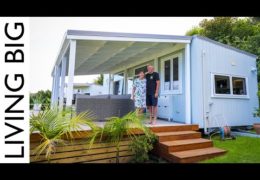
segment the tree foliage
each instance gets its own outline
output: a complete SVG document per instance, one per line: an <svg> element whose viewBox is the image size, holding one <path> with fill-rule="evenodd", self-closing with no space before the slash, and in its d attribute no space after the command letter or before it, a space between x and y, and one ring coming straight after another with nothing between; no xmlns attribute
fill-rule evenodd
<svg viewBox="0 0 260 180"><path fill-rule="evenodd" d="M259 17L248 18L226 17L216 17L213 19L205 19L200 22L199 26L194 27L185 34L188 35L194 35L196 34L207 37L216 41L233 46L240 49L260 56L260 22ZM259 62L259 57L258 60Z"/></svg>
<svg viewBox="0 0 260 180"><path fill-rule="evenodd" d="M30 110L33 106L33 104L38 103L38 104L42 104L42 110L46 109L44 108L48 108L50 107L51 99L51 92L50 90L46 90L46 91L41 90L36 93L30 93Z"/></svg>
<svg viewBox="0 0 260 180"><path fill-rule="evenodd" d="M98 85L103 85L104 74L103 76L103 74L99 74L101 75L93 82Z"/></svg>

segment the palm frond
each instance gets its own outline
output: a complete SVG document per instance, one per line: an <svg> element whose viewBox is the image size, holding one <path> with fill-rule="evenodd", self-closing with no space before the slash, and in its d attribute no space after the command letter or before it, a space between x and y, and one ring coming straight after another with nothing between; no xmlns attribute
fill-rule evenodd
<svg viewBox="0 0 260 180"><path fill-rule="evenodd" d="M97 129L96 124L92 121L94 117L92 113L88 111L80 114L76 116L71 117L71 108L66 108L62 111L58 111L56 107L52 109L47 109L41 112L37 115L31 115L30 120L30 129L31 133L38 130L42 138L40 145L35 148L36 157L37 157L44 152L46 153L46 158L49 159L51 154L55 153L55 148L57 144L64 142L64 136L67 136L68 139L73 139L73 133L77 133L82 130L84 126L88 126L92 129Z"/></svg>

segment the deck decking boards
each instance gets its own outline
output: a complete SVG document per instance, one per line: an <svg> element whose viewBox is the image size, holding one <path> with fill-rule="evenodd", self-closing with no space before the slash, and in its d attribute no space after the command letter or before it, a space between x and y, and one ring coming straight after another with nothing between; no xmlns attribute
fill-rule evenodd
<svg viewBox="0 0 260 180"><path fill-rule="evenodd" d="M197 131L200 129L196 124L189 125L167 122L153 126L147 125L155 134L158 138L159 142L154 147L153 153L171 162L176 163L198 162L198 161L226 153L226 151L213 147L213 144L211 140L201 138L201 133ZM64 136L65 144L63 145L57 145L55 153L51 157L49 162L45 157L45 152L37 157L34 153L34 149L40 143L41 137L39 134L35 133L30 135L30 161L33 163L116 163L116 149L115 144L103 142L96 142L89 150L89 145L87 144L86 137L90 132L89 128L78 133L74 133L74 140L72 141ZM119 159L119 163L126 163L132 160L134 155L129 146L131 142L131 140L127 138L120 142ZM143 133L133 128L133 132L137 134L141 134Z"/></svg>

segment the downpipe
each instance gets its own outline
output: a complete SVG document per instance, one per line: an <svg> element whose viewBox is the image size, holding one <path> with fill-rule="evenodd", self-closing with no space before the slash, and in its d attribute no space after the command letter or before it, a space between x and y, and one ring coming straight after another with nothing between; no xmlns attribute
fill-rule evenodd
<svg viewBox="0 0 260 180"><path fill-rule="evenodd" d="M205 135L209 135L210 133L208 130L206 123L208 122L209 118L209 117L207 114L204 118L204 133Z"/></svg>
<svg viewBox="0 0 260 180"><path fill-rule="evenodd" d="M202 91L203 107L203 125L204 133L205 135L209 135L209 132L207 127L206 124L208 122L209 118L208 112L206 115L205 110L205 100L204 81L205 80L204 77L204 57L206 53L205 54L205 50L202 50L201 56L202 58L201 57L202 61Z"/></svg>

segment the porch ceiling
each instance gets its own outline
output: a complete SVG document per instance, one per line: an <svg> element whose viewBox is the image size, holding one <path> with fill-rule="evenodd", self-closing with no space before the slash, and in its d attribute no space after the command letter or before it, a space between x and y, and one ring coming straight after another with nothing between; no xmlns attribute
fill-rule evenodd
<svg viewBox="0 0 260 180"><path fill-rule="evenodd" d="M75 75L85 75L105 73L109 73L120 67L121 68L127 67L140 61L149 60L153 59L157 55L163 52L169 51L175 47L177 43L153 42L145 42L123 41L114 41L92 40L77 40L76 52L75 71Z"/></svg>

